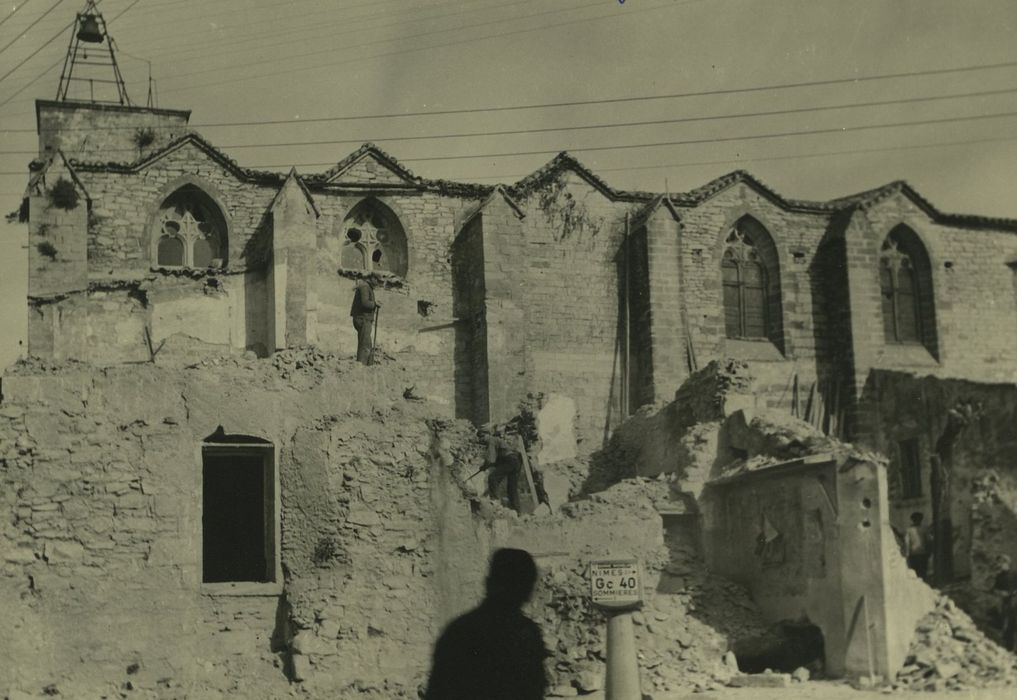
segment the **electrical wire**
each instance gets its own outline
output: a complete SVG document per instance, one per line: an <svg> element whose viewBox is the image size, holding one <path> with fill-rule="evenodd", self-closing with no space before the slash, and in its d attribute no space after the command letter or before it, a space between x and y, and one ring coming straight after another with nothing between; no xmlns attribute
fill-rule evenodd
<svg viewBox="0 0 1017 700"><path fill-rule="evenodd" d="M595 168L596 173L618 172L653 169L697 167L713 165L734 164L748 162L791 160L837 156L866 154L971 145L1017 141L1017 137L986 137L987 138L930 143L817 152L766 156L740 157L729 159L648 165ZM485 180L506 180L528 176L533 172L490 176L470 176L462 181ZM334 165L334 163L286 163L268 167L279 167L283 168ZM1 171L0 176L16 176L23 177L27 173L20 171ZM5 194L21 195L21 192L9 192Z"/></svg>
<svg viewBox="0 0 1017 700"><path fill-rule="evenodd" d="M225 85L235 85L240 82L296 73L306 73L310 71L341 66L385 57L415 53L528 33L552 29L606 19L616 19L638 14L705 2L707 0L687 0L683 2L670 2L665 4L620 12L614 11L609 14L564 22L546 24L542 26L480 36L428 46L404 49L348 59L342 61L327 63L319 63L311 67L300 67L272 72L263 72L257 75L241 76L225 80L193 84L170 90L163 90L163 94L174 93L201 88ZM244 68L241 64L232 68ZM413 37L408 35L403 40Z"/></svg>
<svg viewBox="0 0 1017 700"><path fill-rule="evenodd" d="M7 44L4 47L0 48L0 53L2 53L24 36L37 24L55 9L59 5L64 1L62 0L58 0L38 17Z"/></svg>
<svg viewBox="0 0 1017 700"><path fill-rule="evenodd" d="M15 7L10 13L0 20L0 27L4 24L26 5L31 1L29 0L25 0L17 5Z"/></svg>
<svg viewBox="0 0 1017 700"><path fill-rule="evenodd" d="M367 142L419 141L460 138L469 138L581 131L594 129L623 128L676 124L809 113L837 110L930 102L1017 93L1017 88L891 99L875 101L837 104L729 114L720 114L627 122L617 122L582 125L478 132L433 134L409 136L381 136L328 140L316 140L285 142L225 144L216 144L219 149L235 149L293 147L356 144ZM13 155L29 155L36 152L31 150L0 150L0 154ZM136 149L110 149L106 152L132 152ZM92 131L98 130L81 128Z"/></svg>

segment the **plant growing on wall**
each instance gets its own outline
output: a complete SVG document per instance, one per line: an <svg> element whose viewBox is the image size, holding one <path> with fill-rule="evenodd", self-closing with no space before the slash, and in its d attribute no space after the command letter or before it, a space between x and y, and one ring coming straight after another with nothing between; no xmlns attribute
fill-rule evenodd
<svg viewBox="0 0 1017 700"><path fill-rule="evenodd" d="M66 210L71 210L77 207L79 200L79 194L71 181L65 178L60 177L49 191L49 196L51 204L58 208Z"/></svg>
<svg viewBox="0 0 1017 700"><path fill-rule="evenodd" d="M541 191L539 195L538 206L544 212L552 226L556 240L561 241L575 234L580 235L588 229L593 236L597 234L604 222L603 217L598 217L591 214L586 206L585 202L578 199L568 190L566 184L560 179L555 179L549 188Z"/></svg>
<svg viewBox="0 0 1017 700"><path fill-rule="evenodd" d="M154 129L147 127L137 129L133 135L133 140L140 153L143 149L151 145L155 139L155 134Z"/></svg>
<svg viewBox="0 0 1017 700"><path fill-rule="evenodd" d="M42 241L37 244L37 251L42 255L50 258L50 260L55 260L58 253L57 249L48 241Z"/></svg>

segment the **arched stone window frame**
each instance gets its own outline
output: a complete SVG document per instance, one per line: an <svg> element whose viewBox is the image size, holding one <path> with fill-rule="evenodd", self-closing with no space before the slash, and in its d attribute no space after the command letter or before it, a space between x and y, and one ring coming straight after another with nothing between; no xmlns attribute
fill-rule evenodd
<svg viewBox="0 0 1017 700"><path fill-rule="evenodd" d="M229 243L232 231L231 220L223 203L223 198L215 187L197 176L185 175L173 181L162 188L153 205L148 221L150 265L155 268L191 268L226 267L229 260ZM198 199L195 208L204 207L215 221L209 222L198 221L202 216L195 216L193 209L185 211L178 220L168 214L170 201L175 197L186 196L192 193ZM210 225L218 242L218 255L211 256L209 265L195 265L195 248L204 238L202 224ZM160 261L160 249L162 242L173 237L183 246L181 264L167 264ZM179 225L176 231L169 230L166 223L175 220Z"/></svg>
<svg viewBox="0 0 1017 700"><path fill-rule="evenodd" d="M719 242L719 268L721 316L723 320L723 334L728 340L769 341L783 354L785 348L781 284L780 253L769 228L758 216L742 211L722 231ZM760 318L753 320L752 311Z"/></svg>
<svg viewBox="0 0 1017 700"><path fill-rule="evenodd" d="M340 240L340 266L343 270L369 272L387 272L406 279L409 266L408 237L400 215L392 204L374 196L363 198L351 206L343 218L334 229ZM374 253L379 250L383 253L380 262L374 259Z"/></svg>
<svg viewBox="0 0 1017 700"><path fill-rule="evenodd" d="M884 341L889 345L922 345L934 356L938 356L938 345L935 312L933 269L928 249L915 227L903 222L893 225L881 240L878 255L878 272L881 316Z"/></svg>

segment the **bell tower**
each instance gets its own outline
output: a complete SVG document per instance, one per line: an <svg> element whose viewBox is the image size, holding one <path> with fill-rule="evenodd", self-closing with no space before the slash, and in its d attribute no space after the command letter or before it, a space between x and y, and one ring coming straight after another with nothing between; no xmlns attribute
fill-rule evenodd
<svg viewBox="0 0 1017 700"><path fill-rule="evenodd" d="M109 35L104 18L97 8L94 0L87 0L85 8L76 16L76 20L61 74L56 99L60 101L79 101L103 104L131 105L123 78L118 65L114 39Z"/></svg>

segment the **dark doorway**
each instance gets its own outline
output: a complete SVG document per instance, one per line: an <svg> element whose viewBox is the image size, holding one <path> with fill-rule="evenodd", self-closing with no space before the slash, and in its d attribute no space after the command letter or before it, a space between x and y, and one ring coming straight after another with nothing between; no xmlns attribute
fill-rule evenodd
<svg viewBox="0 0 1017 700"><path fill-rule="evenodd" d="M271 450L237 447L228 448L204 447L203 452L203 507L202 528L203 550L203 581L207 583L244 581L269 582L274 579L273 535L274 531Z"/></svg>

